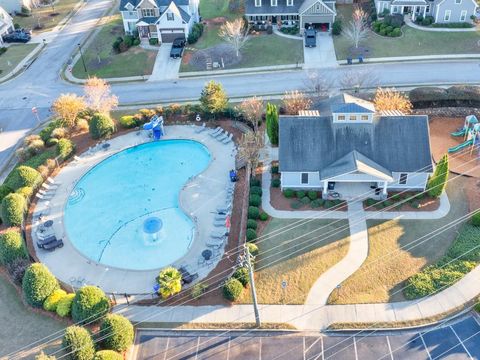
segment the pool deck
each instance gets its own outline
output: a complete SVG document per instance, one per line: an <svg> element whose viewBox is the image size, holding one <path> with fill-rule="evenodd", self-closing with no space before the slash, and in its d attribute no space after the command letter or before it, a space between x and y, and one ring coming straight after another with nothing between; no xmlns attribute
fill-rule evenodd
<svg viewBox="0 0 480 360"><path fill-rule="evenodd" d="M55 178L55 183L60 184L52 197L38 202L33 214L33 223L38 222L38 216L46 210L46 214L41 221L54 220L53 229L57 237L63 239L64 246L52 252L48 252L35 247L38 259L49 267L55 276L65 284L77 288L86 284L100 286L106 293L129 294L148 294L152 292L159 269L145 271L120 269L96 263L82 255L69 241L63 223L64 209L69 196L77 181L94 166L106 158L127 148L150 141L147 131L135 131L107 141L110 146L106 150L99 146L97 151L86 152L63 168ZM234 168L236 149L233 143L225 145L209 135L207 130L196 134L196 126L177 125L164 127L166 134L162 139L188 139L197 141L205 145L211 153L212 161L206 170L186 183L179 196L180 207L196 224L196 231L193 243L186 255L171 264L177 267L186 265L191 273L199 273L199 279L205 278L223 256L223 248L215 253L216 257L213 263L199 265L198 261L202 251L206 249L206 240L211 232L219 229L212 226L216 207L225 203L226 189L229 184L229 170ZM35 242L37 227L35 224L32 228L32 238Z"/></svg>

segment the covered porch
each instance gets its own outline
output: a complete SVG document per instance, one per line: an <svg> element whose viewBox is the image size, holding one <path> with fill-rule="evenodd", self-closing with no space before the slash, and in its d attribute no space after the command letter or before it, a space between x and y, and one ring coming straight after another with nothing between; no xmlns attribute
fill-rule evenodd
<svg viewBox="0 0 480 360"><path fill-rule="evenodd" d="M392 14L398 14L411 15L412 21L416 20L418 16L425 18L429 12L428 5L427 1L423 0L412 1L406 0L398 0L392 2L390 10Z"/></svg>
<svg viewBox="0 0 480 360"><path fill-rule="evenodd" d="M361 201L370 198L378 200L386 199L387 195L387 182L359 182L337 181L334 182L324 181L323 185L322 198L331 200L336 199L348 201Z"/></svg>

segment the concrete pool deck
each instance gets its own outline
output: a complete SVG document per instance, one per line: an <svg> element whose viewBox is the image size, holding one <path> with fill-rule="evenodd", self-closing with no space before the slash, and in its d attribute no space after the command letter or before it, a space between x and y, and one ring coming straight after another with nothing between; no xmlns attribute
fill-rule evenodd
<svg viewBox="0 0 480 360"><path fill-rule="evenodd" d="M52 252L43 251L34 245L38 259L47 266L57 278L67 285L77 288L85 284L100 286L106 293L129 294L147 294L152 292L159 269L145 271L121 269L97 263L81 254L68 239L64 226L64 207L77 181L93 167L108 157L127 148L150 141L147 131L136 131L108 140L109 148L103 149L100 145L97 151L86 152L77 159L66 165L54 179L59 185L53 196L49 200L39 200L33 214L32 229L32 238L35 242L39 215L48 209L41 222L53 220L53 229L57 237L64 239L64 246ZM187 265L191 273L199 273L199 279L204 278L216 265L223 254L223 248L219 251L218 256L212 264L197 264L201 253L206 247L205 241L213 230L219 230L212 225L216 207L225 204L226 190L229 183L229 170L235 168L235 159L236 149L233 143L225 145L209 135L207 130L196 134L197 126L165 126L166 135L162 139L186 139L198 141L207 147L212 157L212 161L206 170L186 183L179 195L179 206L196 224L195 237L191 247L186 254L171 265L178 267Z"/></svg>

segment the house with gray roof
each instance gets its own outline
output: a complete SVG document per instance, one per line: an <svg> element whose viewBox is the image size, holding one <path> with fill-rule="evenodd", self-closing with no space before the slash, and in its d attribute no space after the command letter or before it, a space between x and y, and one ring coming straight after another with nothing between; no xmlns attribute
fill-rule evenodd
<svg viewBox="0 0 480 360"><path fill-rule="evenodd" d="M120 0L120 11L122 15L124 31L131 34L137 31L141 40L158 39L159 43L171 43L177 38L187 38L194 23L199 21L198 4L199 0Z"/></svg>
<svg viewBox="0 0 480 360"><path fill-rule="evenodd" d="M336 16L335 0L245 0L245 15L249 23L256 25L298 25L301 30L310 27L314 27L323 30L330 31Z"/></svg>
<svg viewBox="0 0 480 360"><path fill-rule="evenodd" d="M420 16L424 18L428 16L432 16L435 23L456 23L465 22L472 23L472 17L476 16L478 5L476 0L375 0L375 6L378 14L390 13L393 14L410 14L414 22Z"/></svg>
<svg viewBox="0 0 480 360"><path fill-rule="evenodd" d="M357 194L363 194L368 197L386 198L388 191L399 190L423 191L426 187L427 181L433 171L428 120L428 116L408 115L393 112L387 115L377 112L373 103L345 94L334 99L329 113L312 116L301 113L297 116L280 116L279 125L279 165L282 189L289 188L295 189L320 190L324 198L335 192L345 199L354 187Z"/></svg>
<svg viewBox="0 0 480 360"><path fill-rule="evenodd" d="M2 37L8 34L14 30L13 20L11 16L9 15L5 9L0 6L0 46L4 45L3 39Z"/></svg>

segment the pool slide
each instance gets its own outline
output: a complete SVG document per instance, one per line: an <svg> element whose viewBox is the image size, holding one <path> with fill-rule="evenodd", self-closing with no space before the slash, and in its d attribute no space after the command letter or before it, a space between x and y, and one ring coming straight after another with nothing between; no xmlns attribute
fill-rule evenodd
<svg viewBox="0 0 480 360"><path fill-rule="evenodd" d="M465 135L467 130L466 128L463 128L459 131L453 132L452 131L451 136L458 137L463 136Z"/></svg>
<svg viewBox="0 0 480 360"><path fill-rule="evenodd" d="M161 117L156 116L152 117L151 121L143 125L143 129L146 130L152 130L154 140L159 140L163 134L162 132L162 128L163 118Z"/></svg>
<svg viewBox="0 0 480 360"><path fill-rule="evenodd" d="M456 146L452 147L448 149L448 153L454 153L468 146L474 145L473 144L473 139L470 139Z"/></svg>

